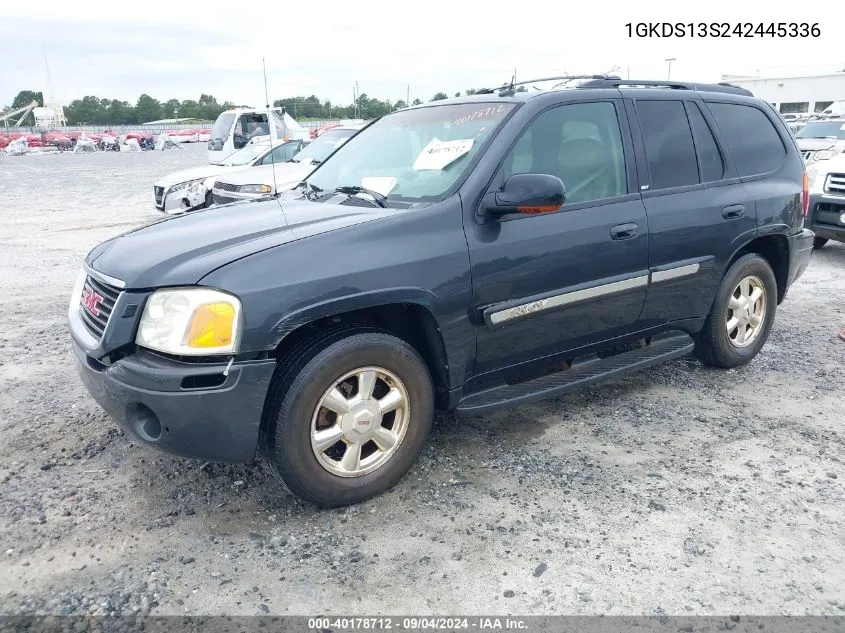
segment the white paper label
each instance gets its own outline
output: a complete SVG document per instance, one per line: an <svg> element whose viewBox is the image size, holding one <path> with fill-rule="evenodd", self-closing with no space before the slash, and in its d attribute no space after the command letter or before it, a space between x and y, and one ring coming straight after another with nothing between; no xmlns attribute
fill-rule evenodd
<svg viewBox="0 0 845 633"><path fill-rule="evenodd" d="M395 177L364 177L361 181L361 186L379 193L385 196L388 196L395 186L397 181Z"/></svg>
<svg viewBox="0 0 845 633"><path fill-rule="evenodd" d="M429 143L419 154L413 166L413 170L441 170L456 160L470 151L474 143L474 139L463 139L448 141L441 141L435 137Z"/></svg>
<svg viewBox="0 0 845 633"><path fill-rule="evenodd" d="M840 223L844 225L845 225L845 213L842 213L840 217Z"/></svg>

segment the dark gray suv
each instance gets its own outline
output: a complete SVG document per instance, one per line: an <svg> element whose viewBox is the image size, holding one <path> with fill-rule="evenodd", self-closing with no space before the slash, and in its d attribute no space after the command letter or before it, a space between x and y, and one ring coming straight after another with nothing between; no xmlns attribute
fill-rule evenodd
<svg viewBox="0 0 845 633"><path fill-rule="evenodd" d="M277 199L227 205L159 222L101 243L86 258L69 306L70 328L80 373L90 393L139 443L206 460L250 461L261 455L291 492L316 504L334 506L358 502L384 492L405 476L422 449L436 409L470 416L565 393L593 382L694 352L703 362L728 369L751 361L766 341L779 305L812 257L813 233L803 227L809 197L804 163L785 123L767 103L734 86L646 82L597 77L549 90L518 92L513 85L394 112L371 123L337 150L298 187Z"/></svg>

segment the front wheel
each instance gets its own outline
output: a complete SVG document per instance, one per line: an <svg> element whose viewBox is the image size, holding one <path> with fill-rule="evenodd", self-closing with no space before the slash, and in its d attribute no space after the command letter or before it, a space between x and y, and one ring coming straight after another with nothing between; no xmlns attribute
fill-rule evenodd
<svg viewBox="0 0 845 633"><path fill-rule="evenodd" d="M433 384L426 365L415 349L401 339L381 331L332 337L300 351L301 361L278 376L271 398L265 451L271 470L293 494L317 506L334 507L358 503L383 493L397 483L407 472L419 456L431 427L434 408Z"/></svg>
<svg viewBox="0 0 845 633"><path fill-rule="evenodd" d="M707 364L724 368L733 368L747 363L754 358L765 343L773 324L777 302L777 285L775 276L768 262L760 255L752 253L741 257L728 270L723 279L710 312L701 331L697 336L695 350L700 359Z"/></svg>

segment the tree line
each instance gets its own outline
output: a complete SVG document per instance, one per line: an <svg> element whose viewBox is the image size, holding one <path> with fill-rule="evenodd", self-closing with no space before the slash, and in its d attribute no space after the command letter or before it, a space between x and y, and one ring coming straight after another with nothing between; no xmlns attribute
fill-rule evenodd
<svg viewBox="0 0 845 633"><path fill-rule="evenodd" d="M222 111L238 106L230 101L218 102L213 95L202 94L198 100L183 100L173 99L162 101L142 93L134 105L127 101L89 96L73 100L63 108L69 125L93 124L98 125L134 125L164 119L187 118L213 122ZM361 93L352 104L336 104L315 95L290 97L274 100L274 107L284 107L290 115L299 120L317 119L326 120L351 118L372 119L409 105L403 100L381 100ZM8 110L23 107L34 101L43 106L43 93L27 90L18 93ZM437 92L428 101L435 101L450 98L445 92ZM34 121L31 114L24 120L23 125L32 125ZM419 105L423 103L420 99L414 99L410 105ZM463 94L470 95L475 94L475 89L468 89ZM461 97L461 91L453 96Z"/></svg>

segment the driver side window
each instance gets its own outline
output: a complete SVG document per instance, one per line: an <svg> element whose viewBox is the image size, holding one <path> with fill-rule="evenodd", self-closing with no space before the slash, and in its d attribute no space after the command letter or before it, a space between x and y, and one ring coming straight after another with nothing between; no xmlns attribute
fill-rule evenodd
<svg viewBox="0 0 845 633"><path fill-rule="evenodd" d="M540 173L554 175L562 180L566 189L566 204L570 205L627 194L627 181L622 140L616 109L612 101L563 105L544 112L531 122L513 148L504 163L504 178L517 173Z"/></svg>

